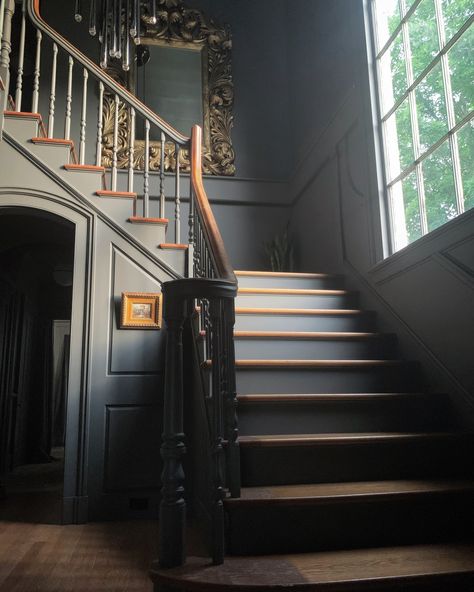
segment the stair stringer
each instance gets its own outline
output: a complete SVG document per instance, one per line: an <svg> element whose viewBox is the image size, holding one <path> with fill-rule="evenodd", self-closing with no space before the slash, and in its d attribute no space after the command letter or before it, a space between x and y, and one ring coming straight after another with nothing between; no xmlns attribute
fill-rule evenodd
<svg viewBox="0 0 474 592"><path fill-rule="evenodd" d="M114 219L83 194L79 189L65 179L62 174L55 171L46 163L36 155L31 152L25 145L17 140L4 129L3 132L3 142L11 147L24 158L30 162L56 185L60 187L71 197L72 201L78 203L88 211L96 216L119 235L146 256L152 259L164 272L168 274L174 279L178 279L184 276L169 265L161 258L147 245L122 226L118 221Z"/></svg>

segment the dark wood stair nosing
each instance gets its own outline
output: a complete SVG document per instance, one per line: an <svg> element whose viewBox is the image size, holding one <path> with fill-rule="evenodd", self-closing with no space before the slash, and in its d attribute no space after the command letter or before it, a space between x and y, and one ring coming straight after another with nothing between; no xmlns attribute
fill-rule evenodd
<svg viewBox="0 0 474 592"><path fill-rule="evenodd" d="M270 277L281 278L312 279L335 279L342 278L343 276L336 274L317 273L297 272L279 272L263 271L241 270L236 270L234 274L238 277Z"/></svg>
<svg viewBox="0 0 474 592"><path fill-rule="evenodd" d="M236 370L306 370L357 369L372 368L395 367L416 367L419 363L416 361L395 359L320 359L315 360L309 359L236 359L235 364ZM205 367L211 367L212 363L210 359L203 363Z"/></svg>
<svg viewBox="0 0 474 592"><path fill-rule="evenodd" d="M451 592L450 583L456 582L455 592L467 592L465 581L474 582L474 544L464 542L441 543L379 548L258 556L228 557L222 566L212 566L206 557L189 557L186 566L163 570L156 561L152 566L151 575L153 581L177 590L199 592L255 592L259 590L267 592L283 592L287 590L293 592L379 592L401 590L416 590L421 586L423 591L440 592Z"/></svg>
<svg viewBox="0 0 474 592"><path fill-rule="evenodd" d="M381 400L381 401L402 399L421 399L434 397L439 398L447 395L440 393L409 392L385 392L363 393L345 393L283 394L238 394L237 399L239 404L259 404L263 403L292 404L330 402L337 402L346 403L352 401L368 401Z"/></svg>
<svg viewBox="0 0 474 592"><path fill-rule="evenodd" d="M235 507L276 506L295 506L337 503L361 503L375 501L385 501L437 496L474 494L474 481L460 480L445 480L441 481L431 480L393 480L386 481L338 483L336 488L333 484L301 485L283 486L270 486L250 487L241 489L243 494L240 498L226 498L225 505L229 508ZM334 491L330 492L332 486Z"/></svg>
<svg viewBox="0 0 474 592"><path fill-rule="evenodd" d="M343 446L381 444L389 444L397 442L440 441L474 440L474 434L469 432L364 432L359 433L330 433L310 434L266 435L239 436L239 443L240 447L258 448L312 446Z"/></svg>
<svg viewBox="0 0 474 592"><path fill-rule="evenodd" d="M355 293L341 289L303 289L281 288L258 288L244 287L238 289L238 296L264 295L273 296L271 295L288 296L347 296Z"/></svg>
<svg viewBox="0 0 474 592"><path fill-rule="evenodd" d="M236 330L234 333L234 339L241 340L332 340L360 340L383 339L395 339L395 334L391 333L363 332L319 331L293 331L254 331Z"/></svg>
<svg viewBox="0 0 474 592"><path fill-rule="evenodd" d="M241 306L235 308L236 315L266 315L289 316L341 316L374 315L373 311L369 311L357 309L324 309L286 308L240 307Z"/></svg>

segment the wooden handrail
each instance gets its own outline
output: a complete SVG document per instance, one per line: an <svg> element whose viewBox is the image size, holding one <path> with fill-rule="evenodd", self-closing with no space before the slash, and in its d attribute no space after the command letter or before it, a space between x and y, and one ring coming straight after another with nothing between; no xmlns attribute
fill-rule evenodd
<svg viewBox="0 0 474 592"><path fill-rule="evenodd" d="M135 111L154 124L170 137L174 141L181 145L189 144L189 138L184 136L150 109L135 96L116 81L63 37L42 19L39 8L40 0L28 0L28 13L33 24L67 52L103 83L108 87L124 101L135 109Z"/></svg>
<svg viewBox="0 0 474 592"><path fill-rule="evenodd" d="M224 243L204 188L202 174L202 128L198 125L194 125L192 129L191 140L191 181L195 196L195 202L198 207L203 226L211 253L218 273L220 278L231 282L237 284L236 276L231 265L225 248Z"/></svg>

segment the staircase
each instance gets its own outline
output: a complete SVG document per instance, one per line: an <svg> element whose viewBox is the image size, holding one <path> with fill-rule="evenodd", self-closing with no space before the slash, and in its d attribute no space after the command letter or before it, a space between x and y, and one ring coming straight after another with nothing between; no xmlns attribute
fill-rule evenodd
<svg viewBox="0 0 474 592"><path fill-rule="evenodd" d="M54 88L52 83L47 132L38 108L39 69L35 74L32 112L21 112L21 100L4 112L2 150L20 153L81 203L162 265L172 278L193 277L163 284L168 325L167 374L165 391L164 480L161 522L161 565L182 563L185 513L181 459L184 451L181 331L191 303L198 299L204 357L202 368L212 386L203 405L211 418L210 445L214 491L206 491L210 501L215 539L225 530L226 559L222 565L210 565L208 558L190 557L184 566L167 569L154 565L151 574L156 590L218 590L367 591L401 590L465 592L474 589L474 466L474 434L464 433L454 421L446 394L426 392L417 364L399 358L395 336L377 333L374 314L358 309L357 295L344 289L342 278L325 274L237 272L239 287L235 311L235 367L239 425L239 448L232 438L238 434L232 420L234 366L231 329L236 281L202 184L199 128L194 130L192 141L181 136L42 22L35 2L31 12L34 24L53 39L53 57L58 51L56 43L98 82L98 119L92 127L99 132L95 164L84 163L87 83L83 87L79 158L69 132L71 112L66 110L64 138L54 137ZM101 163L104 84L114 101L116 121L121 101L127 106L132 122L135 112L166 136L161 145L173 142L178 157L174 175L176 192L172 204L165 204L164 165L159 169L159 204L150 203L149 139L146 134L143 169L135 172L132 164L123 183L117 181L118 122L114 131L112 169L106 171ZM191 177L190 232L184 245L180 239L180 149L189 157ZM224 545L216 545L214 563L222 562ZM174 217L174 232L169 232L166 208ZM131 132L131 163L135 138Z"/></svg>
<svg viewBox="0 0 474 592"><path fill-rule="evenodd" d="M400 590L470 590L474 583L474 472L472 462L474 435L461 432L454 422L446 394L425 392L417 364L399 359L396 336L377 333L374 315L357 309L357 295L343 289L342 278L324 274L274 273L237 271L239 290L236 302L235 342L242 487L241 497L225 499L228 556L223 566L210 566L207 560L192 558L184 568L151 571L158 591L163 584L171 590Z"/></svg>

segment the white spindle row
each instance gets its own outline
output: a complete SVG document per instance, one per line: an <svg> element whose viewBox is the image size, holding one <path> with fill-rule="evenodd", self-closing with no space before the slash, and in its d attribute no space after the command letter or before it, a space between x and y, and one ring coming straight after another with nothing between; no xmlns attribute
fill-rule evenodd
<svg viewBox="0 0 474 592"><path fill-rule="evenodd" d="M93 83L97 85L97 99L95 166L102 166L104 151L104 142L106 97L112 97L112 138L110 172L110 188L113 193L126 188L119 185L119 153L122 159L123 141L119 120L122 109L126 107L128 115L127 144L126 148L128 157L126 190L130 193L135 193L137 184L142 183L143 201L141 214L145 218L152 216L166 217L165 170L167 163L166 153L170 142L174 143L176 166L174 182L174 226L175 242L180 243L181 173L181 143L171 139L160 127L158 133L159 165L156 172L158 201L156 212L151 213L151 196L152 178L151 159L156 154L151 141L152 126L158 126L157 122L153 122L142 112L138 113L123 97L108 88L100 78ZM38 113L40 109L41 67L45 60L50 59L49 68L50 75L49 86L47 131L43 132L51 139L55 139L55 120L57 116L57 97L61 97L58 87L58 81L65 80L64 111L64 140L71 140L74 131L73 122L78 121L79 150L78 165L86 165L87 131L87 113L89 98L88 94L91 74L87 65L79 57L70 55L66 47L61 46L66 52L67 62L64 66L59 57L59 41L53 37L50 47L45 47L42 32L36 29L34 70L31 86L31 112ZM15 109L21 112L26 95L24 69L27 33L27 0L22 0L19 42L14 50L17 56L17 74L15 82ZM1 45L0 66L9 71L10 55L11 24L14 7L14 0L0 0L0 36L2 31L7 34ZM123 47L122 60L125 66L130 62L130 48L116 28L114 36L109 34L112 29L108 28L108 39L102 39L107 48L105 59L109 54L117 57ZM128 30L135 28L138 36L140 4L138 0L108 0L116 7L115 18L119 18L120 5L125 4L134 7L127 26ZM140 157L140 171L135 170L137 116L143 129L144 148L143 161ZM74 100L74 88L80 75L82 90L81 102ZM89 30L94 31L97 26L96 15L89 12ZM76 16L82 19L82 8L80 0L76 0ZM137 216L136 200L134 200L132 216ZM192 226L189 233L192 239ZM59 70L65 68L64 74ZM91 0L93 6L96 0Z"/></svg>

